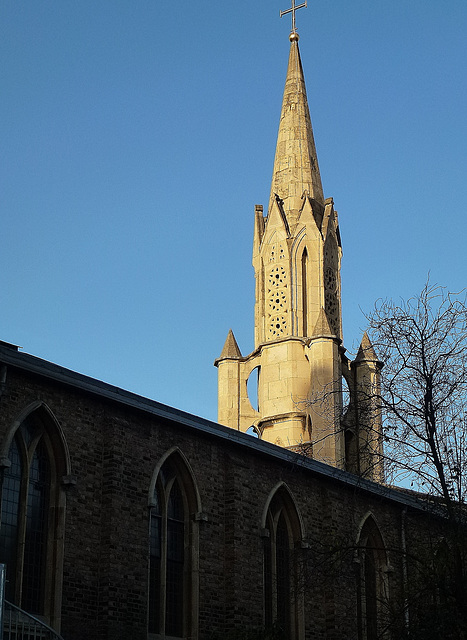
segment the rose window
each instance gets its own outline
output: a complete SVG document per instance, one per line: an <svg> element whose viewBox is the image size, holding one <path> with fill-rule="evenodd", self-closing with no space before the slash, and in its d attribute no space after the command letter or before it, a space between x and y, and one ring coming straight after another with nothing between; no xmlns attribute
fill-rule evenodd
<svg viewBox="0 0 467 640"><path fill-rule="evenodd" d="M278 291L273 293L269 298L269 309L272 314L284 312L286 309L287 299L284 291Z"/></svg>
<svg viewBox="0 0 467 640"><path fill-rule="evenodd" d="M283 267L277 266L272 269L269 275L268 284L270 288L278 288L287 286L286 283L286 271Z"/></svg>
<svg viewBox="0 0 467 640"><path fill-rule="evenodd" d="M287 324L285 316L275 316L270 318L270 323L269 332L273 338L278 338L283 336L286 329L286 324Z"/></svg>

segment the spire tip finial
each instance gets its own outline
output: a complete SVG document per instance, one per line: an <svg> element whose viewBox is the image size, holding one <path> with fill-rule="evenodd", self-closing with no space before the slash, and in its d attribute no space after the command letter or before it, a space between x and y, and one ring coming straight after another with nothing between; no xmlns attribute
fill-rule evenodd
<svg viewBox="0 0 467 640"><path fill-rule="evenodd" d="M295 0L291 0L292 4L291 8L284 11L280 11L280 17L289 13L293 14L292 15L292 30L289 37L290 41L293 42L295 41L298 42L299 38L296 28L296 22L295 15L297 10L303 8L307 8L307 0L306 0L301 4L297 6L295 4Z"/></svg>

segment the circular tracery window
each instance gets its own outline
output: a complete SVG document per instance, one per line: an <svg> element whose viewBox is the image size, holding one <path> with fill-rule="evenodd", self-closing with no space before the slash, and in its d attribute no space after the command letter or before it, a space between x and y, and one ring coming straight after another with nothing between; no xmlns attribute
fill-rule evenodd
<svg viewBox="0 0 467 640"><path fill-rule="evenodd" d="M287 331L288 303L287 272L283 266L279 266L276 261L276 266L271 266L267 276L267 302L268 316L267 323L268 338L273 340L285 336ZM281 259L284 255L284 249L280 245L274 248L276 260Z"/></svg>
<svg viewBox="0 0 467 640"><path fill-rule="evenodd" d="M286 295L284 291L275 291L269 298L269 309L272 314L284 312L286 309L287 300Z"/></svg>
<svg viewBox="0 0 467 640"><path fill-rule="evenodd" d="M270 318L270 326L269 331L272 336L276 338L283 336L286 328L286 318L283 316L275 316Z"/></svg>
<svg viewBox="0 0 467 640"><path fill-rule="evenodd" d="M286 286L286 272L284 268L280 266L277 266L272 269L269 275L268 281L269 287L273 288L277 288Z"/></svg>

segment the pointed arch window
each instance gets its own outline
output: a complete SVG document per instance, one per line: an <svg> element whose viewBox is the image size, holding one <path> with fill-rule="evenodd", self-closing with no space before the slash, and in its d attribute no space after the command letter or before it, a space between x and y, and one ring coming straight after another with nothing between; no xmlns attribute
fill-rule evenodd
<svg viewBox="0 0 467 640"><path fill-rule="evenodd" d="M149 614L148 629L150 638L172 637L177 638L193 637L196 624L196 607L194 581L193 576L197 553L197 524L193 517L196 507L194 498L195 492L186 469L182 469L183 463L177 455L173 455L163 463L158 473L151 502L150 523L149 594Z"/></svg>
<svg viewBox="0 0 467 640"><path fill-rule="evenodd" d="M282 639L293 640L302 637L303 626L301 601L302 595L297 587L298 573L298 550L301 537L301 529L297 513L290 497L285 489L279 489L274 496L267 509L264 534L264 553L263 558L265 627L277 626Z"/></svg>
<svg viewBox="0 0 467 640"><path fill-rule="evenodd" d="M375 640L386 637L384 631L388 600L388 590L387 577L388 571L387 556L382 538L374 519L370 516L366 520L361 532L358 545L359 559L359 570L357 590L358 606L359 640Z"/></svg>
<svg viewBox="0 0 467 640"><path fill-rule="evenodd" d="M308 260L308 255L306 247L303 251L301 261L302 289L302 324L303 332L302 334L305 338L308 334L308 284L307 280Z"/></svg>
<svg viewBox="0 0 467 640"><path fill-rule="evenodd" d="M64 495L59 479L67 470L64 458L56 455L60 444L53 441L53 433L44 411L35 411L22 421L12 437L8 452L9 466L4 467L2 492L0 542L0 561L7 565L6 598L30 613L43 616L54 626L59 615L59 608L61 576L60 545L57 529L63 525L64 511Z"/></svg>

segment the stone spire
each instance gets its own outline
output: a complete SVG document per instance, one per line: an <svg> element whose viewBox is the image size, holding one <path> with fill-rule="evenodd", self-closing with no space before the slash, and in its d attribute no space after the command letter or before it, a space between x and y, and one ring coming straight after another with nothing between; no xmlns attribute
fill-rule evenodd
<svg viewBox="0 0 467 640"><path fill-rule="evenodd" d="M365 331L363 335L361 343L356 357L354 362L379 362L377 355L371 342L366 331Z"/></svg>
<svg viewBox="0 0 467 640"><path fill-rule="evenodd" d="M223 347L219 360L224 359L231 358L229 359L241 358L241 352L232 330L230 329Z"/></svg>
<svg viewBox="0 0 467 640"><path fill-rule="evenodd" d="M324 199L315 146L298 43L298 35L295 31L290 34L291 45L276 148L268 213L272 211L277 195L283 202L283 207L287 217L296 218L302 205L302 196L305 190L310 197L323 205Z"/></svg>

